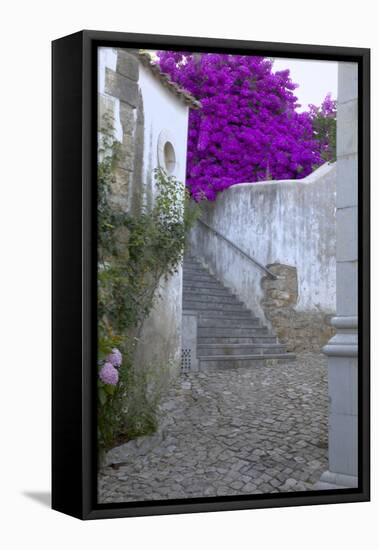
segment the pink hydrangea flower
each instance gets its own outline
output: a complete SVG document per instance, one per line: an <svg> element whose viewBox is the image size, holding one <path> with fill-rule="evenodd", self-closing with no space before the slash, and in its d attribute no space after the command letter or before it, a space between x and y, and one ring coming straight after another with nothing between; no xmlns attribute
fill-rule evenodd
<svg viewBox="0 0 379 550"><path fill-rule="evenodd" d="M99 377L105 384L109 384L114 386L117 385L119 377L117 369L110 362L106 362L101 369L99 373Z"/></svg>
<svg viewBox="0 0 379 550"><path fill-rule="evenodd" d="M115 367L118 368L121 366L122 362L122 355L120 351L116 348L113 348L110 354L106 357L106 361L110 363Z"/></svg>

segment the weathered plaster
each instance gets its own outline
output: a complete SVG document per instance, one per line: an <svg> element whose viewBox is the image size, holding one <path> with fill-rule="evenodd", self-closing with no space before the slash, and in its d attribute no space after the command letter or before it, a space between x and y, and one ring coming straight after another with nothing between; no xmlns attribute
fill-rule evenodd
<svg viewBox="0 0 379 550"><path fill-rule="evenodd" d="M136 51L111 48L99 48L98 82L99 96L99 120L106 111L114 118L114 137L122 144L112 189L113 193L112 200L126 212L138 215L142 208L152 209L156 192L153 176L153 169L158 167L158 139L161 132L167 131L172 137L177 163L174 176L180 181L180 189L184 192L187 144L188 107L178 97L162 85L140 61ZM182 270L180 266L178 272L166 279L161 280L156 294L154 307L144 324L136 352L136 363L141 367L162 366L165 370L168 365L179 367L181 354L182 290Z"/></svg>
<svg viewBox="0 0 379 550"><path fill-rule="evenodd" d="M157 80L152 74L150 70L141 65L140 70L139 85L142 93L144 106L144 111L146 123L144 127L144 151L143 156L144 160L143 177L146 182L151 176L151 167L155 167L159 166L158 151L159 137L162 131L166 131L172 138L174 148L176 157L176 166L173 175L181 182L185 183L186 165L188 114L188 107L183 104L179 98L174 95Z"/></svg>
<svg viewBox="0 0 379 550"><path fill-rule="evenodd" d="M142 97L144 117L143 149L141 173L141 202L146 208L153 202L156 191L152 170L159 166L158 157L158 143L161 132L167 130L172 138L176 155L177 163L174 175L181 184L181 191L184 192L187 144L188 108L156 79L146 67L140 65L139 78L139 86ZM154 308L145 324L141 339L141 356L145 363L154 360L163 363L174 362L175 368L179 368L181 353L182 301L182 269L180 265L177 273L171 276L166 280L161 281ZM139 184L136 178L134 184L135 188ZM137 154L142 154L139 149Z"/></svg>
<svg viewBox="0 0 379 550"><path fill-rule="evenodd" d="M99 100L99 120L104 112L109 112L114 120L114 135L121 145L119 162L116 169L112 200L124 211L137 215L142 208L150 209L153 205L156 192L152 170L158 166L158 139L161 132L166 131L172 136L177 162L174 175L180 182L180 190L184 192L186 161L188 116L188 107L156 78L152 74L150 70L141 64L137 52L124 49L99 48L98 78ZM166 279L161 280L156 294L154 307L144 324L136 352L136 360L140 367L156 365L165 368L170 365L178 370L181 353L182 293L182 270L180 266L178 272Z"/></svg>
<svg viewBox="0 0 379 550"><path fill-rule="evenodd" d="M335 252L336 165L325 165L303 180L272 181L234 185L220 194L215 202L207 203L202 217L205 221L251 256L266 266L270 264L282 264L296 267L298 280L298 295L294 310L301 312L320 312L331 315L336 309L336 263ZM237 294L240 298L263 322L268 323L262 303L265 294L260 283L264 273L228 244L198 222L191 236L191 249L193 254L200 257L213 273Z"/></svg>

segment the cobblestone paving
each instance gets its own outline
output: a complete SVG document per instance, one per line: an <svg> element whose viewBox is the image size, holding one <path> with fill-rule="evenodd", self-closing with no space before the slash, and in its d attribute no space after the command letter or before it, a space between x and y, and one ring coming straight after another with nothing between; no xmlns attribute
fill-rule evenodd
<svg viewBox="0 0 379 550"><path fill-rule="evenodd" d="M325 357L317 354L303 354L294 362L261 366L218 370L182 375L171 389L161 408L164 421L160 433L150 438L141 438L141 442L129 442L112 452L116 463L105 466L99 474L98 489L99 502L113 502L285 492L309 490L327 468L327 373Z"/></svg>

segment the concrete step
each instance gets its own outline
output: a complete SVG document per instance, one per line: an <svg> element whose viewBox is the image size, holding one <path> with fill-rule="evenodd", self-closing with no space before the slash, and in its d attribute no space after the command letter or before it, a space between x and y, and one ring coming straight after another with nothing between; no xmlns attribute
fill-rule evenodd
<svg viewBox="0 0 379 550"><path fill-rule="evenodd" d="M275 359L279 362L293 360L295 355L286 353L284 345L278 343L276 336L270 333L231 291L225 287L198 262L192 257L186 256L183 266L183 309L192 310L198 314L197 349L200 368L234 368L240 366L264 365L266 360Z"/></svg>
<svg viewBox="0 0 379 550"><path fill-rule="evenodd" d="M205 269L201 263L197 260L196 259L192 259L184 258L183 264L183 268L189 268L194 267L196 268L201 267L199 268Z"/></svg>
<svg viewBox="0 0 379 550"><path fill-rule="evenodd" d="M230 295L219 295L215 296L207 294L202 294L195 292L183 292L183 303L192 302L201 302L212 303L233 304L239 307L243 307L242 302L238 301L234 296Z"/></svg>
<svg viewBox="0 0 379 550"><path fill-rule="evenodd" d="M225 292L232 295L233 297L233 293L229 290L218 283L208 283L205 285L200 284L202 285L197 286L192 283L191 284L185 283L183 281L183 292L188 290L191 292L197 292L201 293L202 292L206 294L208 292L212 293L215 292L221 291L225 293Z"/></svg>
<svg viewBox="0 0 379 550"><path fill-rule="evenodd" d="M202 344L198 345L198 358L213 356L224 356L247 355L278 354L286 353L285 346L278 344L242 344L230 344L226 345L214 344Z"/></svg>
<svg viewBox="0 0 379 550"><path fill-rule="evenodd" d="M266 354L252 354L228 356L224 355L218 355L202 356L199 360L199 364L200 368L205 368L214 367L218 368L228 366L232 367L247 366L254 366L255 362L270 360L289 361L293 362L296 358L296 355L291 353L268 353Z"/></svg>
<svg viewBox="0 0 379 550"><path fill-rule="evenodd" d="M198 259L197 259L193 257L192 258L188 257L184 257L183 264L183 266L194 265L201 265L201 264Z"/></svg>
<svg viewBox="0 0 379 550"><path fill-rule="evenodd" d="M222 337L234 338L247 337L251 338L257 336L268 335L267 328L263 327L242 328L228 327L198 327L198 338L213 338L221 336Z"/></svg>
<svg viewBox="0 0 379 550"><path fill-rule="evenodd" d="M194 287L196 290L200 288L201 289L206 289L210 288L211 289L216 288L225 290L225 286L224 288L219 282L214 279L189 279L183 278L183 288L190 287Z"/></svg>
<svg viewBox="0 0 379 550"><path fill-rule="evenodd" d="M239 328L243 328L260 327L259 319L254 318L234 318L234 319L214 317L207 317L201 316L198 320L198 328L212 328L223 327L227 328L230 327Z"/></svg>
<svg viewBox="0 0 379 550"><path fill-rule="evenodd" d="M202 274L209 274L207 270L205 269L199 264L196 265L194 264L189 265L185 264L184 266L183 264L183 271L187 274L193 274L191 273L197 274L201 273Z"/></svg>
<svg viewBox="0 0 379 550"><path fill-rule="evenodd" d="M205 282L216 282L220 284L217 280L209 274L205 272L194 273L190 273L184 272L183 276L183 280L186 284L191 282L195 282L197 283L202 281Z"/></svg>
<svg viewBox="0 0 379 550"><path fill-rule="evenodd" d="M209 288L205 288L201 286L197 287L195 286L183 285L183 294L191 293L199 295L222 296L228 296L235 297L228 289L224 288L220 285L218 287L212 286Z"/></svg>
<svg viewBox="0 0 379 550"><path fill-rule="evenodd" d="M217 371L221 369L250 368L264 367L268 361L276 360L278 364L283 363L292 362L296 360L296 356L293 354L286 353L288 354L268 354L262 355L258 354L246 356L237 356L231 357L229 356L219 359L213 356L207 358L203 357L199 360L199 370L213 370Z"/></svg>
<svg viewBox="0 0 379 550"><path fill-rule="evenodd" d="M200 274L212 276L208 270L204 268L199 264L197 265L193 265L189 266L185 265L183 267L183 273L191 275L198 275Z"/></svg>
<svg viewBox="0 0 379 550"><path fill-rule="evenodd" d="M253 336L239 336L204 336L206 337L198 336L198 345L210 345L215 344L219 345L242 344L261 344L268 345L277 343L277 339L276 336L266 335L257 335Z"/></svg>
<svg viewBox="0 0 379 550"><path fill-rule="evenodd" d="M204 310L212 309L217 311L220 310L224 312L228 311L236 313L241 313L251 315L251 313L243 306L236 303L223 303L219 301L212 302L199 300L183 300L183 309Z"/></svg>
<svg viewBox="0 0 379 550"><path fill-rule="evenodd" d="M250 311L240 311L240 312L217 310L219 309L213 309L209 308L209 309L200 310L196 310L199 318L214 318L243 319L241 320L248 319L255 319Z"/></svg>

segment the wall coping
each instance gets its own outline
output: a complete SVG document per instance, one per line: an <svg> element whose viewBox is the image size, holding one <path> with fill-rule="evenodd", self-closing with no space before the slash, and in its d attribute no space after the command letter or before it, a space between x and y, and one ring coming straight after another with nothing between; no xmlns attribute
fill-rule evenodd
<svg viewBox="0 0 379 550"><path fill-rule="evenodd" d="M256 182L249 182L236 184L231 186L223 191L223 194L244 188L248 188L249 189L253 187L258 189L264 186L271 186L280 184L283 185L288 185L299 184L308 185L313 183L324 177L326 175L333 173L336 169L337 162L331 163L326 162L313 172L307 176L301 179L272 180L268 180Z"/></svg>

